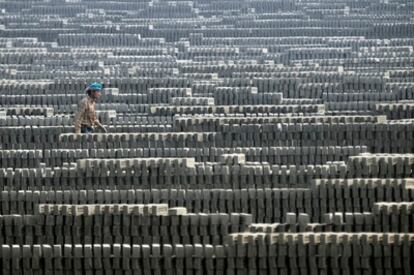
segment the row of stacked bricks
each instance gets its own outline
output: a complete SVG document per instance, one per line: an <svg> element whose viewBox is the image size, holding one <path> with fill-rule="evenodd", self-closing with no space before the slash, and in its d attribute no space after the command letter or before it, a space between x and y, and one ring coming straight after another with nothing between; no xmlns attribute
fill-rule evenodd
<svg viewBox="0 0 414 275"><path fill-rule="evenodd" d="M365 274L414 274L414 267L414 3L409 0L268 0L119 1L99 0L55 1L5 0L0 2L0 192L0 274L238 274ZM88 84L96 81L103 83L104 89L97 103L96 116L108 131L104 133L97 129L91 134L75 134L75 112Z"/></svg>

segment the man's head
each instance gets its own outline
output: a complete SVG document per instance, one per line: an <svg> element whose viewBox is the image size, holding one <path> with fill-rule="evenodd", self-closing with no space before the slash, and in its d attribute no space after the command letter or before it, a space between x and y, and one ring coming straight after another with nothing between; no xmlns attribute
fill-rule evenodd
<svg viewBox="0 0 414 275"><path fill-rule="evenodd" d="M89 96L95 100L97 99L101 96L101 92L103 88L103 85L101 83L95 82L93 83L92 83L86 88L86 92Z"/></svg>

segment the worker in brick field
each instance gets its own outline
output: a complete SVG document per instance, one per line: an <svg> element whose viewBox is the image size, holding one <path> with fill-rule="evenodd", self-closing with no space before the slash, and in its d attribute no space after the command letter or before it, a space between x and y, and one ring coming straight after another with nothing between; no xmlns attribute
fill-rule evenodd
<svg viewBox="0 0 414 275"><path fill-rule="evenodd" d="M103 89L103 84L95 82L89 85L85 90L87 96L79 102L78 109L76 114L74 123L75 127L75 133L79 134L81 133L85 133L89 134L94 132L94 126L96 126L102 130L103 132L107 132L104 126L98 121L96 114L96 102L99 98Z"/></svg>

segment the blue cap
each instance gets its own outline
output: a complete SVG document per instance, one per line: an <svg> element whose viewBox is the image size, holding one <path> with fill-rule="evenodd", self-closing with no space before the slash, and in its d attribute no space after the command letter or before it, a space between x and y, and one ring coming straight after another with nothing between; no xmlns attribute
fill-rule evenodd
<svg viewBox="0 0 414 275"><path fill-rule="evenodd" d="M101 91L103 89L103 85L101 83L95 82L93 83L92 83L88 86L88 90Z"/></svg>

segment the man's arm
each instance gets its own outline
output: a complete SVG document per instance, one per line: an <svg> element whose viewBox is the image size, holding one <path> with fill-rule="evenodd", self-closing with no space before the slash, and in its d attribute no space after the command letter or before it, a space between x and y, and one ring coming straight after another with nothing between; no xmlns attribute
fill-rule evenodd
<svg viewBox="0 0 414 275"><path fill-rule="evenodd" d="M95 125L101 129L102 131L106 133L107 131L106 129L100 122L97 118L95 109L90 115L91 117L92 124Z"/></svg>
<svg viewBox="0 0 414 275"><path fill-rule="evenodd" d="M97 125L103 132L107 133L107 129L97 120L95 121L95 125Z"/></svg>

